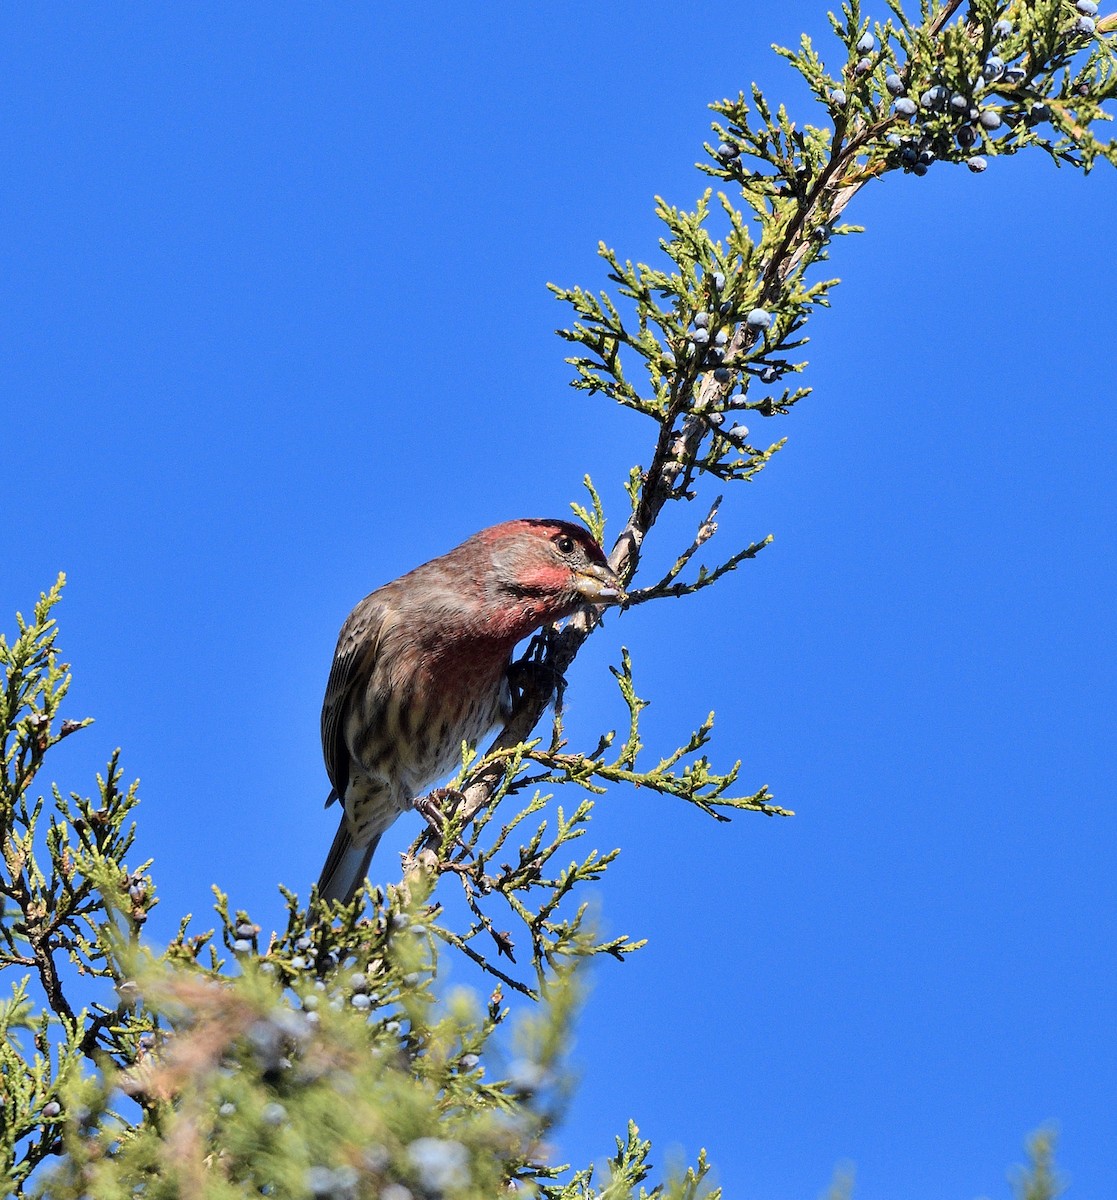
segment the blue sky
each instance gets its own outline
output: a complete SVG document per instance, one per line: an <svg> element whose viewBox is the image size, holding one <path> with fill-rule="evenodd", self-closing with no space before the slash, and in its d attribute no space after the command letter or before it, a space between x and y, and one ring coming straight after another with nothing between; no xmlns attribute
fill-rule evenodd
<svg viewBox="0 0 1117 1200"><path fill-rule="evenodd" d="M333 834L316 732L322 691L339 622L365 592L491 522L517 515L563 515L589 470L620 525L626 469L650 453L643 420L572 391L547 280L599 286L598 238L632 258L655 254L654 194L688 204L705 184L692 167L708 125L704 104L760 80L774 97L800 94L767 45L825 29L821 4L740 4L731 16L654 2L516 9L435 5L407 13L329 6L23 7L0 17L0 389L9 540L0 589L4 626L64 569L63 646L77 673L70 712L98 722L59 753L66 787L84 788L115 745L143 784L140 850L154 856L163 902L152 932L165 937L185 910L205 917L214 881L263 921L279 918L278 880L305 890ZM656 1141L658 1163L706 1145L730 1198L818 1196L839 1162L854 1164L859 1198L1003 1195L1026 1133L1053 1119L1075 1197L1108 1195L1116 1176L1117 867L1114 763L1117 413L1114 403L1112 248L1117 176L1104 165L1086 180L1036 157L994 163L980 179L947 166L870 188L849 213L869 231L834 248L835 306L810 323L810 399L777 428L791 443L757 482L729 493L721 526L726 550L773 532L775 545L707 595L623 615L590 644L571 676L572 722L588 734L619 719L605 666L631 647L653 753L717 709L720 762L742 757L746 784L767 783L797 817L717 825L664 799L618 792L600 801L594 842L625 851L597 896L604 928L651 939L629 963L599 968L574 1051L582 1082L557 1144L577 1163L606 1153L630 1116ZM411 827L395 829L377 859L390 865Z"/></svg>

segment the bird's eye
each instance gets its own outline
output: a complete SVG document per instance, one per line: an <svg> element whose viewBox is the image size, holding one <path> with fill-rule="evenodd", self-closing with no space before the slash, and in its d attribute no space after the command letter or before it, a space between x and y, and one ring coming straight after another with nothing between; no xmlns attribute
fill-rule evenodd
<svg viewBox="0 0 1117 1200"><path fill-rule="evenodd" d="M575 548L575 544L573 538L568 535L562 534L555 539L555 543L560 553L567 555L572 554Z"/></svg>

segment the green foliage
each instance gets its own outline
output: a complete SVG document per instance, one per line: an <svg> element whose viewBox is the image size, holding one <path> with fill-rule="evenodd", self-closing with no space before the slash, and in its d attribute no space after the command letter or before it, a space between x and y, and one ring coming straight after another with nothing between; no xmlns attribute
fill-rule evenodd
<svg viewBox="0 0 1117 1200"><path fill-rule="evenodd" d="M162 1026L131 1065L65 1090L65 1159L44 1181L43 1195L60 1199L121 1196L380 1195L444 1196L487 1200L514 1179L532 1194L543 1190L552 1171L538 1160L548 1117L542 1097L554 1087L554 1066L564 1038L555 1021L565 1008L561 996L552 999L536 1029L526 1031L523 1057L506 1068L488 1043L502 1016L496 1001L485 1012L464 992L436 1005L427 988L436 968L432 942L405 911L381 909L381 936L372 959L347 957L325 976L310 968L286 984L272 957L245 959L240 977L219 979L153 965L137 973L145 1010ZM145 1110L142 1123L122 1115L122 1097Z"/></svg>
<svg viewBox="0 0 1117 1200"><path fill-rule="evenodd" d="M11 1194L59 1197L204 1196L377 1197L381 1200L486 1200L512 1191L549 1200L716 1199L705 1160L648 1191L651 1147L632 1123L604 1168L575 1171L549 1163L545 1139L567 1096L561 1060L576 1002L578 964L603 954L622 960L642 942L595 934L584 895L620 852L580 849L598 795L617 784L655 790L723 820L734 810L786 816L763 785L736 791L742 763L718 769L706 754L715 729L712 712L673 751L647 756L641 731L642 699L627 650L613 669L621 719L588 750L568 746L563 719L564 674L601 617L590 610L537 638L514 670L517 701L509 726L484 755L464 747L462 773L440 800L445 823L415 841L398 886L361 892L349 907L285 892L287 927L269 934L217 889L215 928L195 932L187 917L163 953L144 946L143 928L158 899L150 861L131 865L138 798L114 754L90 797L37 784L51 750L90 722L61 716L70 676L55 646L60 579L9 641L0 636L0 849L0 973L0 1175ZM644 545L666 504L698 502L701 490L755 479L785 443L781 437L754 438L742 421L779 419L810 392L799 381L805 322L829 301L836 279L814 276L835 238L858 230L838 221L861 186L894 173L920 176L938 162L971 166L1035 146L1059 164L1090 170L1100 158L1117 164L1117 147L1093 133L1115 91L1116 17L1083 18L1064 0L922 4L916 21L891 2L891 16L874 24L852 0L833 19L841 59L833 75L809 39L779 52L808 84L827 124L800 124L756 89L713 105L715 138L700 169L737 194L705 192L690 210L657 201L664 232L658 265L630 261L601 246L612 292L554 287L574 319L560 334L573 348L574 387L603 395L650 420L648 455L623 481L629 508L609 556L635 605L684 597L713 585L760 553L771 535L700 564L716 536L720 494L661 579L639 579ZM488 1001L437 991L439 954L459 952L498 982ZM1049 1139L1037 1138L1017 1194L1032 1200L1058 1195ZM587 476L588 502L573 511L600 540L608 527L604 503ZM538 1001L517 1032L510 1030L504 987ZM553 697L549 736L534 734Z"/></svg>
<svg viewBox="0 0 1117 1200"><path fill-rule="evenodd" d="M1027 1167L1017 1171L1013 1181L1017 1200L1054 1200L1065 1191L1065 1182L1055 1167L1054 1158L1055 1134L1048 1129L1034 1134L1028 1145L1029 1162Z"/></svg>

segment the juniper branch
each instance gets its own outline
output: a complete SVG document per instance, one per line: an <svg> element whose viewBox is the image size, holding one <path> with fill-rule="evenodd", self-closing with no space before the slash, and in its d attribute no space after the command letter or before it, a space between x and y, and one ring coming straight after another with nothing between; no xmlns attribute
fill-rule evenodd
<svg viewBox="0 0 1117 1200"><path fill-rule="evenodd" d="M700 479L748 480L767 465L784 441L757 450L743 426L725 426L726 415L743 409L767 418L784 413L809 390L784 388L779 396L755 396L755 390L803 368L790 357L803 343L801 331L812 311L827 304L836 279L806 280L835 238L858 230L838 223L861 187L890 173L925 174L925 159L962 163L976 142L989 154L1010 154L1035 144L1056 158L1088 170L1099 156L1117 164L1117 143L1099 143L1089 126L1108 117L1099 105L1117 94L1113 31L1105 17L1093 33L1055 0L1013 7L1014 30L993 34L1005 6L997 0L976 0L959 20L960 1L924 4L922 23L912 23L894 2L895 19L870 29L853 2L832 20L846 59L841 72L831 76L807 37L797 51L778 50L806 81L832 121L831 128L797 127L782 107L774 110L760 90L713 104L718 142L700 168L719 180L737 185L750 218L719 194L727 236L716 242L706 228L712 220L709 191L689 213L658 199L657 212L669 235L659 243L669 262L667 270L624 260L603 244L599 249L618 298L580 288L552 288L578 318L559 335L576 346L574 387L604 394L654 420L655 435L648 467L633 469L626 487L632 507L608 557L636 603L685 595L710 585L759 552L770 538L759 539L687 583L680 575L710 534L708 519L665 577L648 587L634 588L647 539L668 502L692 502ZM612 782L640 782L715 810L722 801L719 780L702 758L691 772L636 772L628 761L604 762L610 734L590 756L565 751L558 717L548 751L529 741L551 698L550 686L527 691L511 720L490 749L463 773L454 829L490 820L492 796L536 784L572 783L592 791ZM588 608L545 638L541 660L560 681L604 615ZM574 509L600 537L606 518L593 489L593 513L577 504ZM973 97L981 91L980 107L953 117L943 97ZM763 789L733 805L781 813ZM637 387L625 361L642 360L649 388ZM629 758L638 744L634 715L626 747ZM1038 131L1042 119L1052 120L1054 137ZM542 775L525 770L532 761L545 769Z"/></svg>

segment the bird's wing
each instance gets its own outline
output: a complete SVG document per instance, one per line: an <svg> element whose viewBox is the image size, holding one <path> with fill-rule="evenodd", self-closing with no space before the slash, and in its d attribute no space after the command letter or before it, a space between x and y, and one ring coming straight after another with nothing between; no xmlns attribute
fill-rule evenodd
<svg viewBox="0 0 1117 1200"><path fill-rule="evenodd" d="M343 798L349 782L350 754L345 735L349 707L355 691L368 684L375 666L385 615L385 607L374 592L356 606L342 627L325 693L321 716L321 733L324 759L328 777L337 797Z"/></svg>

